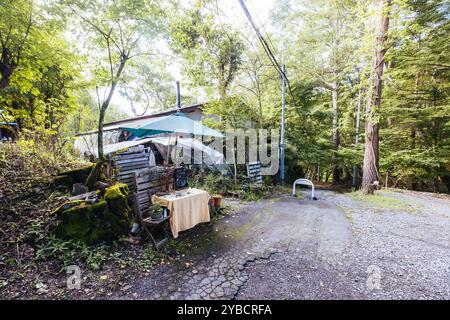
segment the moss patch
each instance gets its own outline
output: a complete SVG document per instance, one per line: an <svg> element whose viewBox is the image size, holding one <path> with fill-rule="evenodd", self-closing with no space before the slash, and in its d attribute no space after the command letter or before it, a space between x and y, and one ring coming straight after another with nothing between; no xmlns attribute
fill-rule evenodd
<svg viewBox="0 0 450 320"><path fill-rule="evenodd" d="M131 222L131 210L127 202L127 186L123 184L118 184L111 187L106 190L104 199L94 204L87 204L82 201L69 203L64 205L56 210L60 222L54 230L55 235L63 239L80 241L87 244L93 244L101 242L111 242L128 233Z"/></svg>
<svg viewBox="0 0 450 320"><path fill-rule="evenodd" d="M125 214L131 216L131 210L129 205L127 201L128 193L128 186L122 183L118 183L106 189L104 197L108 204L110 211L114 213L119 216Z"/></svg>
<svg viewBox="0 0 450 320"><path fill-rule="evenodd" d="M128 187L126 184L122 183L118 183L106 189L104 197L107 200L112 200L126 197L128 194Z"/></svg>

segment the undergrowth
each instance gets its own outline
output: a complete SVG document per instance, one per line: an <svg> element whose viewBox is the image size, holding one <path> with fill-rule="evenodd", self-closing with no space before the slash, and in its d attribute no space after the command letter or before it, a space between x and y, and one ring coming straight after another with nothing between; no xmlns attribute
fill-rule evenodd
<svg viewBox="0 0 450 320"><path fill-rule="evenodd" d="M246 201L255 201L271 195L267 192L269 187L263 183L258 186L249 183L247 177L242 174L238 176L237 183L234 183L234 180L232 176L225 176L220 173L207 171L209 172L204 173L203 177L197 172L193 171L189 178L189 186L205 190L211 195L219 194L225 196L238 197Z"/></svg>
<svg viewBox="0 0 450 320"><path fill-rule="evenodd" d="M406 210L411 207L404 201L394 197L385 195L378 193L373 194L375 195L364 195L361 191L357 191L349 194L351 198L355 200L370 206L377 209L389 209Z"/></svg>

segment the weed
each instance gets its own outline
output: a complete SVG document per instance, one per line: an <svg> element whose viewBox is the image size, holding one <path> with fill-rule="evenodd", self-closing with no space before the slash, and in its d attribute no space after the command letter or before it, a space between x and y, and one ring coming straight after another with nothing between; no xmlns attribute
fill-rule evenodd
<svg viewBox="0 0 450 320"><path fill-rule="evenodd" d="M362 202L371 207L378 209L388 209L407 210L409 207L407 203L399 199L389 196L384 195L379 193L372 195L365 195L360 191L356 191L358 192L353 192L349 194L351 198L357 201Z"/></svg>
<svg viewBox="0 0 450 320"><path fill-rule="evenodd" d="M87 247L89 246L84 246L82 252L82 257L85 260L88 267L93 270L99 270L107 259L109 258L108 247L104 245L101 245L93 248Z"/></svg>
<svg viewBox="0 0 450 320"><path fill-rule="evenodd" d="M139 258L138 264L141 269L146 269L161 262L161 258L160 254L155 251L151 246L146 246L143 250L142 248L141 254Z"/></svg>
<svg viewBox="0 0 450 320"><path fill-rule="evenodd" d="M93 270L99 270L109 257L108 246L104 245L92 246L88 246L80 242L70 240L68 241L60 239L55 236L50 234L38 247L35 258L36 261L47 261L52 260L56 261L62 265L61 271L70 265L82 261L86 263L87 267Z"/></svg>
<svg viewBox="0 0 450 320"><path fill-rule="evenodd" d="M63 265L62 269L76 262L78 254L76 249L80 249L81 246L82 245L74 241L66 241L58 238L53 235L49 235L44 242L38 245L38 249L36 253L35 260L38 261L47 261L53 259L57 261Z"/></svg>
<svg viewBox="0 0 450 320"><path fill-rule="evenodd" d="M349 223L353 223L354 220L353 219L352 210L349 208L344 206L338 205L337 206L340 210L344 212L346 217L349 222Z"/></svg>

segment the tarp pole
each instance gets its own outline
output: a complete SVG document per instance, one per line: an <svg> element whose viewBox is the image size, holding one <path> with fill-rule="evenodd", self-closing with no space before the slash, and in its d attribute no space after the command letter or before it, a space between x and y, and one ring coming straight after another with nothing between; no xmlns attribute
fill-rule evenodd
<svg viewBox="0 0 450 320"><path fill-rule="evenodd" d="M181 107L181 103L180 86L180 82L178 81L176 81L176 91L177 107L177 114L181 113L180 112Z"/></svg>

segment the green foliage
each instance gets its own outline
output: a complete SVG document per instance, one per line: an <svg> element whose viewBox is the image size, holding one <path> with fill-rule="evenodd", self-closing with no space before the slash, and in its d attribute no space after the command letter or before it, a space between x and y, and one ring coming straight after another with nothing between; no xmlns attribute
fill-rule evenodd
<svg viewBox="0 0 450 320"><path fill-rule="evenodd" d="M218 194L222 194L228 191L230 191L236 188L234 185L232 178L216 173L208 172L204 175L203 182L200 174L196 174L189 177L189 184L191 187L198 188L205 190L211 195Z"/></svg>
<svg viewBox="0 0 450 320"><path fill-rule="evenodd" d="M185 8L179 9L171 24L170 41L172 47L176 53L181 54L186 61L184 69L195 86L213 87L218 91L220 98L225 97L229 88L237 74L242 59L243 45L237 32L228 25L221 24L220 26L216 24L214 15L210 13L202 1L197 1L193 7L188 9Z"/></svg>
<svg viewBox="0 0 450 320"><path fill-rule="evenodd" d="M142 251L139 263L142 267L147 268L160 263L161 259L161 256L150 246L146 246L146 247L142 249Z"/></svg>
<svg viewBox="0 0 450 320"><path fill-rule="evenodd" d="M35 257L36 261L55 261L61 265L61 270L64 270L67 266L83 262L92 270L99 270L109 257L108 247L104 245L99 245L94 247L90 247L78 241L70 240L63 240L52 235L49 235L38 247Z"/></svg>
<svg viewBox="0 0 450 320"><path fill-rule="evenodd" d="M10 19L3 19L0 23L0 31L1 45L3 54L0 63L0 121L16 121L22 134L48 145L48 151L57 156L67 151L67 140L64 134L64 124L69 113L77 108L76 92L75 87L83 86L80 79L82 58L73 52L72 48L63 36L64 26L55 18L47 14L40 5L36 5L31 1L19 0L21 1L5 1L0 7L0 15Z"/></svg>
<svg viewBox="0 0 450 320"><path fill-rule="evenodd" d="M447 183L447 188L450 187L448 180L450 163L450 124L449 120L450 108L449 99L450 89L448 85L450 57L447 35L450 30L450 23L448 15L448 5L440 1L406 1L396 14L401 14L405 17L397 27L391 30L391 48L387 56L388 61L386 91L382 113L383 126L381 133L383 140L381 146L381 163L384 170L389 171L395 185L439 190L438 184L439 180Z"/></svg>
<svg viewBox="0 0 450 320"><path fill-rule="evenodd" d="M215 172L206 172L202 180L200 174L195 174L189 177L189 184L191 187L198 188L205 190L212 196L217 194L220 195L238 195L247 201L254 201L271 195L267 194L266 185L262 184L258 187L254 187L248 183L247 175L239 174L237 183L235 184L232 177L223 175Z"/></svg>
<svg viewBox="0 0 450 320"><path fill-rule="evenodd" d="M78 91L77 102L78 107L68 115L67 120L63 125L63 129L68 139L70 139L70 143L73 144L73 136L76 134L91 131L96 131L98 127L99 110L98 105L90 91L86 89ZM105 123L112 122L129 118L131 116L122 110L118 105L111 104L105 116Z"/></svg>
<svg viewBox="0 0 450 320"><path fill-rule="evenodd" d="M224 131L228 129L247 129L252 127L254 123L258 123L258 116L256 110L247 104L246 104L244 100L236 96L228 96L221 99L211 101L205 105L203 110L206 114L210 114L216 117L206 118L203 121L205 125Z"/></svg>

